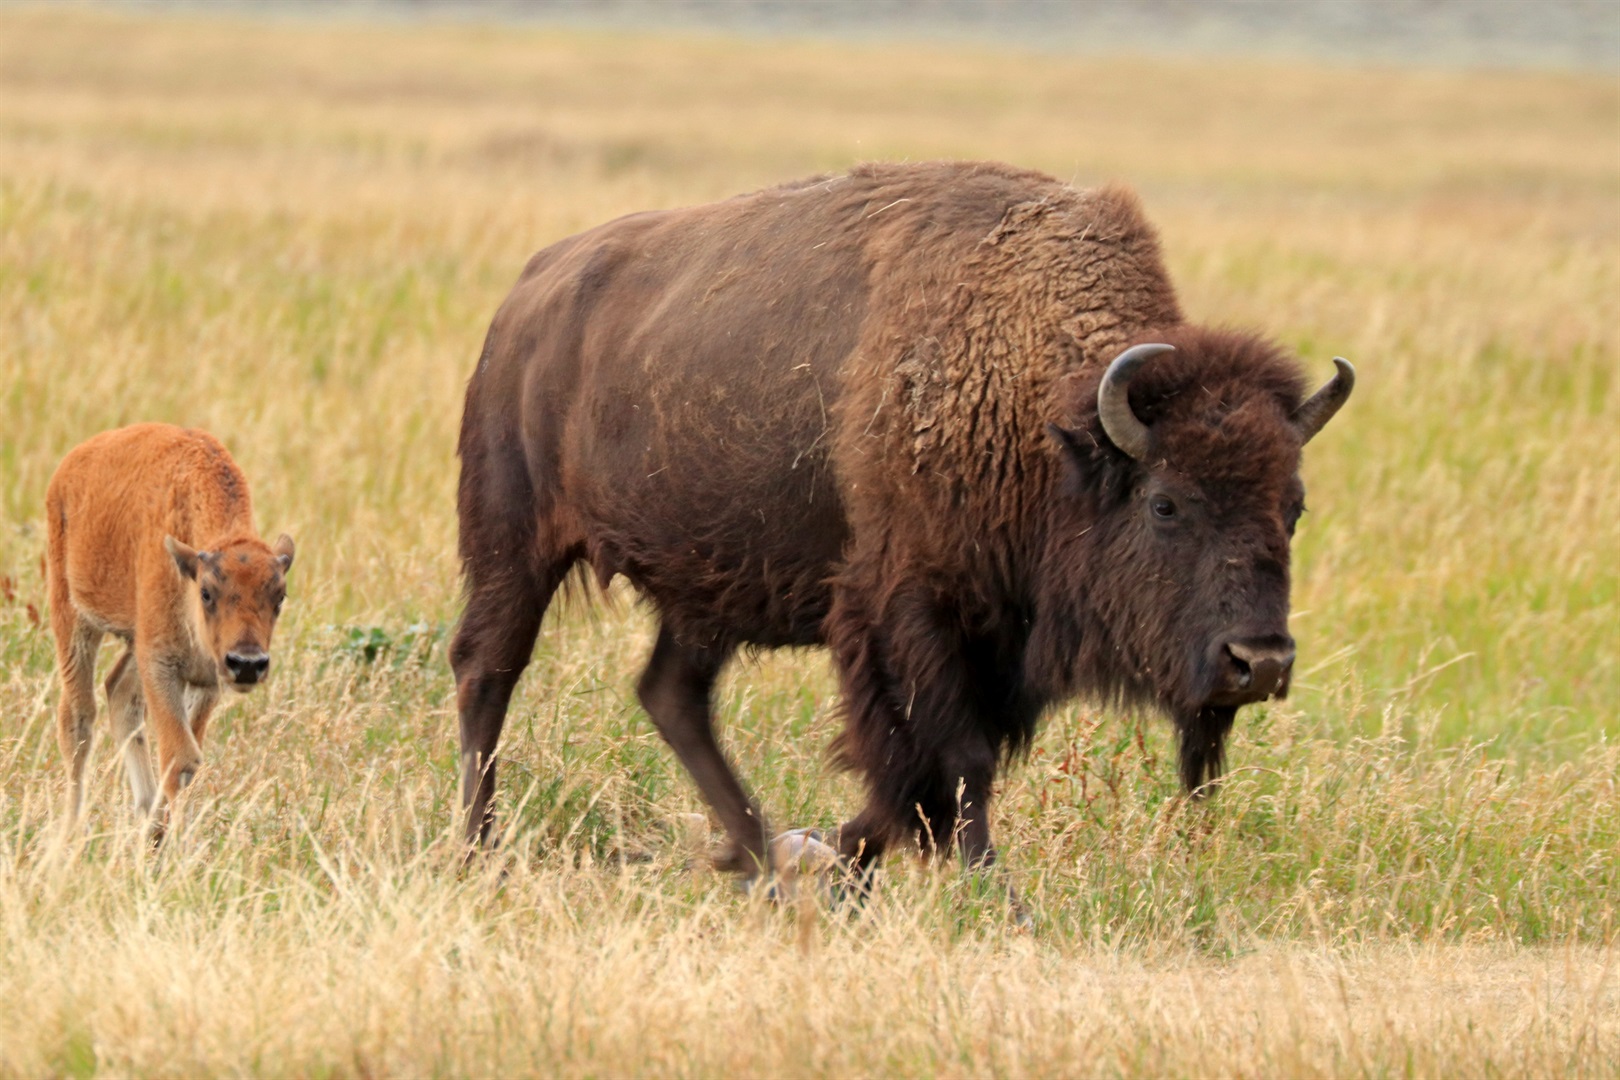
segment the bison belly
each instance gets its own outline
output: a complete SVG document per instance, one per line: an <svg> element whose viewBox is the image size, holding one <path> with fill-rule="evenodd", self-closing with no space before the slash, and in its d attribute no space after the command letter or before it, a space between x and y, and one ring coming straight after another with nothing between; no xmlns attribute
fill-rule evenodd
<svg viewBox="0 0 1620 1080"><path fill-rule="evenodd" d="M840 368L856 342L866 289L854 254L793 239L793 222L751 223L750 237L773 237L772 251L753 250L748 243L715 243L711 234L655 214L585 238L536 281L554 329L526 366L522 397L531 476L540 502L568 521L600 581L622 573L650 598L671 630L686 643L728 647L742 643L772 646L817 643L830 602L829 580L849 533L829 455Z"/></svg>

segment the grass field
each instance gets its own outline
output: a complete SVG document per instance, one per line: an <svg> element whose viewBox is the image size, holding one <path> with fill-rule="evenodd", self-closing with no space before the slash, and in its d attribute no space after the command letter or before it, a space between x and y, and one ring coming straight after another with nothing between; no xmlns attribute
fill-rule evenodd
<svg viewBox="0 0 1620 1080"><path fill-rule="evenodd" d="M1620 985L1611 969L1620 885L1620 311L1620 84L1600 76L1369 70L913 48L483 29L125 17L70 9L3 8L0 15L0 1067L0 1075L393 1074L1611 1074L1620 1069ZM1357 396L1306 455L1311 507L1295 548L1300 675L1291 701L1241 717L1221 797L1196 808L1177 798L1166 724L1074 706L1059 710L1001 790L997 824L1007 873L1035 915L1032 929L1012 925L997 887L898 859L863 913L768 909L697 867L680 818L702 807L630 692L652 629L632 599L553 613L508 722L504 866L455 874L455 718L444 644L457 613L453 499L459 398L489 318L528 253L624 211L698 202L868 158L1004 158L1086 184L1120 178L1141 190L1193 317L1270 329L1325 379L1335 352L1358 364ZM145 418L211 428L253 479L260 528L300 542L271 685L216 720L182 835L153 858L137 840L113 754L99 746L87 831L67 838L54 826L62 785L41 571L43 487L61 454L94 431ZM836 709L825 657L812 651L739 664L722 689L725 739L777 823L831 825L856 804L858 790L824 763Z"/></svg>

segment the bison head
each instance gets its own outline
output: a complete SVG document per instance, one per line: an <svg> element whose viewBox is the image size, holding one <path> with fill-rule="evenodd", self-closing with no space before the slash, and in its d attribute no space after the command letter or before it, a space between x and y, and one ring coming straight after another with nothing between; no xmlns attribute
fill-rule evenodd
<svg viewBox="0 0 1620 1080"><path fill-rule="evenodd" d="M1072 633L1064 634L1071 687L1164 709L1178 725L1181 780L1195 793L1221 773L1225 739L1239 706L1287 694L1295 653L1289 629L1290 544L1306 500L1299 474L1301 450L1349 397L1355 373L1341 358L1334 379L1307 399L1298 366L1274 346L1252 336L1181 327L1119 354L1076 406L1080 427L1054 429L1071 464L1070 482L1058 498L1044 577Z"/></svg>
<svg viewBox="0 0 1620 1080"><path fill-rule="evenodd" d="M187 606L195 642L215 660L220 681L244 693L269 675L271 637L285 597L285 575L293 560L294 542L284 533L272 547L253 537L240 537L221 544L214 550L197 550L169 536L163 541L180 574L187 593Z"/></svg>

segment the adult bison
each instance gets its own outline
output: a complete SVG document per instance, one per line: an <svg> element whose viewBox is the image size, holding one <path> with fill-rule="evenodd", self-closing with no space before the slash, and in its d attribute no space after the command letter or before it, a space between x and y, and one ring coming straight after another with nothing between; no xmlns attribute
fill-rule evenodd
<svg viewBox="0 0 1620 1080"><path fill-rule="evenodd" d="M638 696L723 823L730 843L717 865L750 873L768 859L765 820L716 745L710 699L716 676L739 646L829 645L841 677L845 723L836 756L865 777L869 803L837 836L840 853L863 866L909 835L940 849L954 836L970 864L991 861L988 809L998 763L1028 744L1044 707L1073 695L1163 709L1178 726L1182 781L1193 790L1216 776L1237 707L1286 692L1295 649L1288 631L1290 538L1303 507L1300 450L1349 396L1350 365L1308 400L1297 364L1264 338L1186 324L1137 200L1122 189L1076 190L1043 175L994 164L873 165L689 209L631 215L553 245L532 258L494 320L467 392L460 444L459 522L468 606L454 641L468 842L487 837L503 716L553 593L581 560L603 584L622 573L652 602L661 624Z"/></svg>

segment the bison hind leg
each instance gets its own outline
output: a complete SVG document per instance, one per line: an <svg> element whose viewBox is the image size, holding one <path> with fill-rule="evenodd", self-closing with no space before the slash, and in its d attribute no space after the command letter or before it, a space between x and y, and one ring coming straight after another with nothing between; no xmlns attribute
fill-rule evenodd
<svg viewBox="0 0 1620 1080"><path fill-rule="evenodd" d="M554 595L579 556L571 550L535 570L523 564L521 552L511 558L511 565L495 568L483 562L467 560L467 603L450 647L450 661L456 678L462 772L462 800L467 844L474 847L488 842L492 830L497 750L510 700L519 678L530 661L543 617Z"/></svg>
<svg viewBox="0 0 1620 1080"><path fill-rule="evenodd" d="M1188 720L1178 720L1180 776L1185 788L1194 798L1202 798L1211 793L1224 771L1226 739L1233 725L1236 707L1204 706Z"/></svg>
<svg viewBox="0 0 1620 1080"><path fill-rule="evenodd" d="M732 651L726 647L683 644L665 623L660 627L653 653L638 684L638 697L658 731L696 783L704 799L715 811L728 835L728 847L714 860L717 869L753 876L767 865L766 829L764 817L718 746L713 727L711 704L713 684Z"/></svg>
<svg viewBox="0 0 1620 1080"><path fill-rule="evenodd" d="M128 648L118 659L105 681L114 743L122 748L133 807L138 815L149 816L156 804L158 791L147 742L144 721L144 702L139 674L132 648Z"/></svg>

